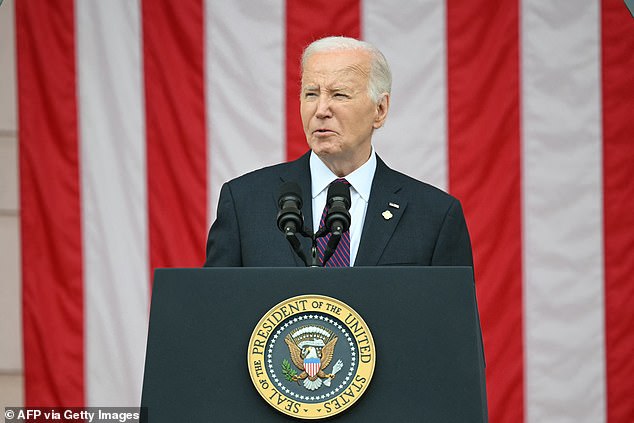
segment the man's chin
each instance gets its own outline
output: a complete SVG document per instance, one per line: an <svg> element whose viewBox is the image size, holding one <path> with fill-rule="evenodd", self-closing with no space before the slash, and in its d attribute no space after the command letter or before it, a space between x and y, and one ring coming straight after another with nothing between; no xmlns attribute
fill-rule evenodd
<svg viewBox="0 0 634 423"><path fill-rule="evenodd" d="M335 136L330 136L328 137L313 137L309 143L310 148L314 151L318 152L322 152L329 154L335 153L341 151L342 144L340 140Z"/></svg>
<svg viewBox="0 0 634 423"><path fill-rule="evenodd" d="M342 153L340 149L332 148L312 148L312 151L319 157L323 159L332 159L342 155Z"/></svg>

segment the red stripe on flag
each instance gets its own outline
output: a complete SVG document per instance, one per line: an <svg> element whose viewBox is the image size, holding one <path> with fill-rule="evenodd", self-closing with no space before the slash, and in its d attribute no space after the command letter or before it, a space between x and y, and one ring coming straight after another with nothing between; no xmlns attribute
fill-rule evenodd
<svg viewBox="0 0 634 423"><path fill-rule="evenodd" d="M462 201L469 226L474 250L474 264L488 366L487 377L489 412L491 422L522 422L524 415L523 386L523 359L521 223L519 52L519 17L518 2L498 0L493 4L487 0L467 2L452 0L447 2L449 185L452 193Z"/></svg>
<svg viewBox="0 0 634 423"><path fill-rule="evenodd" d="M16 18L19 97L20 179L22 256L25 399L26 406L84 406L84 368L82 250L76 86L75 27L73 0L47 2L22 0L15 3Z"/></svg>
<svg viewBox="0 0 634 423"><path fill-rule="evenodd" d="M623 3L603 0L602 5L602 60L603 112L604 218L605 268L605 297L607 408L608 422L634 422L634 287L632 283L634 271L634 122L631 115L634 110L634 27L632 19Z"/></svg>
<svg viewBox="0 0 634 423"><path fill-rule="evenodd" d="M207 154L206 139L203 48L204 43L203 8L202 0L164 1L153 0L142 3L147 153L150 263L151 268L171 266L185 267L201 265L204 260L205 235L208 227L207 216Z"/></svg>
<svg viewBox="0 0 634 423"><path fill-rule="evenodd" d="M360 38L360 7L359 0L343 0L336 2L325 0L316 0L308 2L297 0L288 0L286 6L286 122L287 160L294 160L306 152L308 148L299 112L300 80L300 59L304 48L311 42L325 36L336 35L342 35L356 38Z"/></svg>

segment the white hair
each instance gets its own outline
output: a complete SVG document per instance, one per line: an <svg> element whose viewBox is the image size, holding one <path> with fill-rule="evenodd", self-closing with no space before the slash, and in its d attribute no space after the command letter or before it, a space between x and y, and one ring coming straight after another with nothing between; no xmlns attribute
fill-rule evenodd
<svg viewBox="0 0 634 423"><path fill-rule="evenodd" d="M370 43L352 38L340 36L332 36L319 39L313 42L306 47L302 55L301 62L301 69L303 73L306 62L311 55L315 53L330 51L361 50L368 52L371 58L371 67L368 82L368 92L369 96L376 104L380 103L382 93L391 93L391 87L392 79L390 67L385 57L380 50Z"/></svg>

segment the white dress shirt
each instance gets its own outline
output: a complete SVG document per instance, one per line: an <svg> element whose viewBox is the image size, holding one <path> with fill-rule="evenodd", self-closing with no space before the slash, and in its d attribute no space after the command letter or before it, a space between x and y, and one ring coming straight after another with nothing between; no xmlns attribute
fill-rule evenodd
<svg viewBox="0 0 634 423"><path fill-rule="evenodd" d="M349 211L351 216L350 235L350 262L352 266L355 262L365 218L373 180L377 164L376 154L373 148L370 157L360 168L343 177L351 184L351 206ZM317 155L311 152L310 161L312 200L313 230L317 232L323 210L325 206L327 197L327 190L330 183L339 178L321 160Z"/></svg>

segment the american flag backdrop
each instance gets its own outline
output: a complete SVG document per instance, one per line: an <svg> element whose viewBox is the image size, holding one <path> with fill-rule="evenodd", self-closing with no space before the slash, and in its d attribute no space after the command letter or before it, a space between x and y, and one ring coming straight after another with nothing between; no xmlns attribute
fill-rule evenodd
<svg viewBox="0 0 634 423"><path fill-rule="evenodd" d="M403 1L377 0L205 0L16 0L22 245L24 359L27 406L126 406L140 403L152 270L157 267L193 267L203 265L206 234L213 219L221 183L258 167L299 157L307 149L299 117L299 56L306 43L325 35L349 35L373 42L386 54L394 75L390 115L373 140L378 154L392 167L444 189L461 199L474 246L476 282L486 353L489 414L491 422L634 422L634 20L621 0L435 0Z"/></svg>

